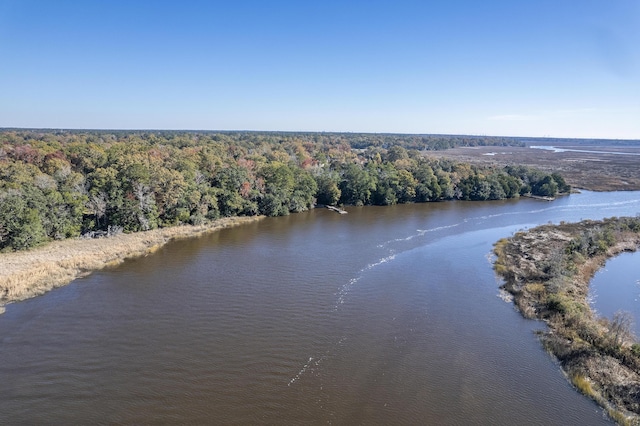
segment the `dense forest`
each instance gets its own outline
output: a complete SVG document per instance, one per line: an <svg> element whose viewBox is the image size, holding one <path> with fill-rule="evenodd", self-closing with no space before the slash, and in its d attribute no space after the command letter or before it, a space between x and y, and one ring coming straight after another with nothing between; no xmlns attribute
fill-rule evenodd
<svg viewBox="0 0 640 426"><path fill-rule="evenodd" d="M527 194L550 196L570 190L562 177L521 166L485 168L430 157L427 151L458 146L496 145L523 145L516 139L487 137L317 133L68 131L16 130L0 130L0 250L9 251L26 249L50 240L81 236L97 236L122 231L131 232L181 224L198 224L224 216L281 215L307 210L317 204L376 205L447 200L498 200Z"/></svg>

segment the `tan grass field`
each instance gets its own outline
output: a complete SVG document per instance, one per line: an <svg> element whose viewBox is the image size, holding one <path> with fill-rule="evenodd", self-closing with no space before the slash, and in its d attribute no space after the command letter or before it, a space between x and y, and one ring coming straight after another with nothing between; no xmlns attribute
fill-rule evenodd
<svg viewBox="0 0 640 426"><path fill-rule="evenodd" d="M548 172L558 172L565 178L566 182L576 188L595 191L633 191L640 190L640 145L619 147L602 143L591 146L574 146L567 144L561 145L555 142L550 144L557 145L563 148L570 148L594 152L577 152L569 151L558 153L525 147L497 147L493 146L477 147L462 147L439 151L429 151L428 155L432 157L453 159L457 161L471 163L486 166L526 165ZM611 153L619 151L632 153L635 155L617 155Z"/></svg>
<svg viewBox="0 0 640 426"><path fill-rule="evenodd" d="M229 227L255 221L262 217L236 217L220 219L205 225L195 226L179 226L129 234L122 234L108 238L88 239L72 239L57 241L26 251L0 254L0 313L4 312L4 305L37 296L53 289L67 284L77 278L108 266L116 265L128 258L143 256L153 252L166 243L175 239L195 237Z"/></svg>

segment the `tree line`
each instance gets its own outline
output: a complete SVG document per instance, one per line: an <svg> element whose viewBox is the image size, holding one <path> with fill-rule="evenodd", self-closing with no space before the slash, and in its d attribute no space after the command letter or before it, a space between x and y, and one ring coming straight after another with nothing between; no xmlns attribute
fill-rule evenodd
<svg viewBox="0 0 640 426"><path fill-rule="evenodd" d="M5 130L0 133L0 251L27 249L47 241L116 230L132 232L182 224L200 224L223 216L280 215L307 210L316 204L377 205L448 200L498 200L528 194L550 196L570 190L560 175L546 173L523 166L500 168L482 167L429 157L425 146L420 150L410 148L427 136L370 135L369 143L364 143L368 135L356 134L226 132L177 132L47 131ZM450 137L463 145L465 137ZM507 143L501 138L494 138L496 144Z"/></svg>

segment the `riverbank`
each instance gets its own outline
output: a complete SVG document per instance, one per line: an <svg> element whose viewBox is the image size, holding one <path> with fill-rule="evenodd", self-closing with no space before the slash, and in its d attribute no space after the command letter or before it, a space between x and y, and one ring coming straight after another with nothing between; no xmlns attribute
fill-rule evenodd
<svg viewBox="0 0 640 426"><path fill-rule="evenodd" d="M494 251L497 256L493 269L505 280L503 288L513 296L515 304L524 317L543 320L548 324L548 330L541 333L541 339L546 349L557 358L568 377L578 389L601 405L615 421L621 424L640 424L640 346L630 331L629 317L622 314L610 320L595 317L587 300L589 284L597 270L604 266L606 260L624 251L636 251L640 246L640 218L613 218L600 221L584 221L579 223L541 226L525 232L519 232L509 239L504 239L495 244Z"/></svg>
<svg viewBox="0 0 640 426"><path fill-rule="evenodd" d="M117 265L127 259L146 255L155 251L168 242L176 239L196 237L225 228L260 220L261 216L254 217L241 217L223 218L210 223L197 226L178 226L128 234L122 234L106 238L84 239L71 239L56 241L32 250L0 254L0 313L4 312L4 305L43 294L53 289L67 284L75 279L105 267Z"/></svg>

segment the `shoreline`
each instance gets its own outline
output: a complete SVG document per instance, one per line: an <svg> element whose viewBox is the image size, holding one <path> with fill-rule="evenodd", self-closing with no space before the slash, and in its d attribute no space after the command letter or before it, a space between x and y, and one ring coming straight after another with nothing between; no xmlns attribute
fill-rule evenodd
<svg viewBox="0 0 640 426"><path fill-rule="evenodd" d="M640 423L640 401L636 398L640 393L640 344L622 322L598 317L593 311L587 299L590 284L595 273L605 265L606 261L624 252L635 252L640 249L640 221L630 218L613 218L600 221L586 221L556 225L543 225L501 240L494 245L495 260L494 271L505 281L501 287L512 295L515 306L525 318L541 320L547 324L547 330L538 333L545 349L558 360L565 375L575 388L598 403L613 420L622 425Z"/></svg>
<svg viewBox="0 0 640 426"><path fill-rule="evenodd" d="M74 280L106 267L118 265L127 259L144 256L154 252L169 242L178 239L197 237L227 228L257 221L264 216L253 216L251 217L232 217L219 219L206 224L194 226L190 225L177 226L102 238L88 239L77 238L54 241L34 249L0 254L0 314L4 313L6 305L38 296L56 288L66 285Z"/></svg>

